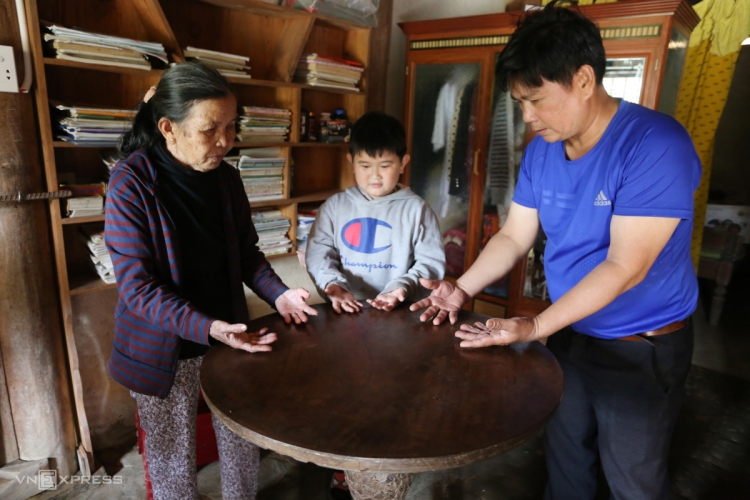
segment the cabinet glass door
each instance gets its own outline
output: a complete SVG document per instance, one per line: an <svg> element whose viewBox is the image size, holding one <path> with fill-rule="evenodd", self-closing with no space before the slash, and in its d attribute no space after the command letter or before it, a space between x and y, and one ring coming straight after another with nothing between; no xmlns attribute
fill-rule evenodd
<svg viewBox="0 0 750 500"><path fill-rule="evenodd" d="M475 139L481 63L456 63L452 64L416 64L414 77L410 183L412 190L427 201L437 215L446 253L446 276L458 277L463 273L465 261L471 186L474 166Z"/></svg>
<svg viewBox="0 0 750 500"><path fill-rule="evenodd" d="M624 57L620 58L607 58L606 63L606 69L603 81L603 85L610 96L623 99L629 102L640 103L644 79L644 70L646 63L646 57Z"/></svg>
<svg viewBox="0 0 750 500"><path fill-rule="evenodd" d="M492 103L492 110L485 168L485 184L483 193L482 218L479 247L481 253L491 237L499 231L506 221L513 195L523 152L528 140L520 106L512 100L509 92L502 92L495 86ZM510 274L485 289L484 294L507 299L509 292Z"/></svg>

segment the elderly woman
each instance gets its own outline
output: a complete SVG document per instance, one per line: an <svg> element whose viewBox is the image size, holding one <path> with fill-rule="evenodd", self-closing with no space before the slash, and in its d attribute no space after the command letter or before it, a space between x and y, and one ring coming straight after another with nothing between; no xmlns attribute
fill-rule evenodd
<svg viewBox="0 0 750 500"><path fill-rule="evenodd" d="M287 289L256 245L259 240L251 220L250 208L238 171L222 161L234 144L237 102L226 79L213 69L195 62L171 66L142 102L131 130L122 138L120 150L126 157L112 169L106 205L105 241L115 267L119 296L115 312L115 341L107 369L114 379L129 389L137 404L140 423L146 434L146 457L155 499L197 499L195 452L195 423L199 393L199 372L202 358L211 344L220 342L250 352L270 351L277 334L265 331L246 333L249 316L243 288L243 282L279 312L289 322L301 323L316 312L304 302L309 295L304 289ZM214 417L213 421L220 455L223 498L227 500L256 498L259 449L234 434Z"/></svg>

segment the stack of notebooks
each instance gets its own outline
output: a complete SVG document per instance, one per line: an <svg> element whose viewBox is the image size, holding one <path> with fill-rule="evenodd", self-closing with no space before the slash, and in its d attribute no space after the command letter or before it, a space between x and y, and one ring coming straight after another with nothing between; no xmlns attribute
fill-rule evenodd
<svg viewBox="0 0 750 500"><path fill-rule="evenodd" d="M103 281L108 284L114 284L116 281L112 260L106 248L104 238L104 231L85 226L79 227L79 233L88 250L92 266Z"/></svg>
<svg viewBox="0 0 750 500"><path fill-rule="evenodd" d="M131 110L93 108L87 107L72 107L57 105L53 111L53 121L57 122L59 128L57 138L63 141L72 143L81 146L117 146L120 137L131 128L136 112Z"/></svg>
<svg viewBox="0 0 750 500"><path fill-rule="evenodd" d="M278 210L261 211L252 212L252 219L257 233L259 237L258 247L266 256L287 253L292 249L292 243L288 236L288 232L291 225L290 219L286 217Z"/></svg>
<svg viewBox="0 0 750 500"><path fill-rule="evenodd" d="M240 116L239 131L237 139L238 142L284 142L288 140L288 136L292 120L292 112L286 109L262 107L250 106L243 106L243 116Z"/></svg>
<svg viewBox="0 0 750 500"><path fill-rule="evenodd" d="M166 67L168 63L167 55L162 44L100 34L67 28L63 26L43 23L42 28L47 55L59 59L91 64L133 68L147 70Z"/></svg>
<svg viewBox="0 0 750 500"><path fill-rule="evenodd" d="M232 157L225 157L224 161L230 163L239 170L248 199L252 202L276 199L283 197L283 169L286 161L285 157L278 157L281 152L281 148L273 147L271 148L252 148L239 150L240 156Z"/></svg>
<svg viewBox="0 0 750 500"><path fill-rule="evenodd" d="M251 74L247 73L252 67L246 66L250 59L249 57L191 47L189 46L183 51L186 59L202 63L215 68L224 76L247 78L251 78Z"/></svg>
<svg viewBox="0 0 750 500"><path fill-rule="evenodd" d="M351 90L358 90L358 85L364 69L363 64L356 62L312 53L303 55L295 72L295 81L306 83L310 85L337 88Z"/></svg>
<svg viewBox="0 0 750 500"><path fill-rule="evenodd" d="M66 215L71 218L80 217L84 217L100 215L104 213L104 196L80 196L71 198L64 199L64 207Z"/></svg>

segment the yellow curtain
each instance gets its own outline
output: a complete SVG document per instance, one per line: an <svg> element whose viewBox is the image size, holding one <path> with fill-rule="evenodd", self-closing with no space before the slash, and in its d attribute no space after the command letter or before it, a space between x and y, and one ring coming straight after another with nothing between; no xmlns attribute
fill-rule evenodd
<svg viewBox="0 0 750 500"><path fill-rule="evenodd" d="M714 146L714 136L725 104L742 41L750 35L750 0L704 0L693 7L702 19L691 35L676 107L675 116L686 128L690 134L702 163L703 169L700 185L695 194L695 215L691 254L697 269L705 219Z"/></svg>

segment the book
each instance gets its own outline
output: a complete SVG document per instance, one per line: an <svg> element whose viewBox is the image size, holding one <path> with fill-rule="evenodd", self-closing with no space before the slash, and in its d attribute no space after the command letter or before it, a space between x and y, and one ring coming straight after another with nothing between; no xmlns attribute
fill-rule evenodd
<svg viewBox="0 0 750 500"><path fill-rule="evenodd" d="M104 196L106 193L107 184L103 182L98 183L86 184L60 184L58 189L71 191L73 197L85 197Z"/></svg>
<svg viewBox="0 0 750 500"><path fill-rule="evenodd" d="M350 85L355 88L359 81L359 79L354 79L344 76L312 72L302 73L296 72L294 76L303 79L308 83L318 80L329 81L329 82Z"/></svg>
<svg viewBox="0 0 750 500"><path fill-rule="evenodd" d="M364 69L364 65L359 62L330 56L326 56L315 53L308 53L302 55L301 60L304 60L308 62L312 61L324 63L337 63L342 65L355 67Z"/></svg>
<svg viewBox="0 0 750 500"><path fill-rule="evenodd" d="M247 195L249 202L263 201L267 201L283 199L281 192L277 194L263 195Z"/></svg>
<svg viewBox="0 0 750 500"><path fill-rule="evenodd" d="M283 176L283 166L278 168L261 168L245 169L240 172L241 177L281 177Z"/></svg>
<svg viewBox="0 0 750 500"><path fill-rule="evenodd" d="M115 62L120 61L147 66L150 70L151 66L146 58L139 54L134 56L115 54L97 54L85 51L73 50L58 50L57 54L60 59L60 55L64 55L83 58L90 58L95 61L110 61Z"/></svg>
<svg viewBox="0 0 750 500"><path fill-rule="evenodd" d="M136 115L137 111L131 110L100 108L84 107L76 106L78 107L65 106L61 104L54 104L55 109L68 114L73 118L78 118L84 115L91 117L100 117L103 119L113 119L115 118L134 119Z"/></svg>
<svg viewBox="0 0 750 500"><path fill-rule="evenodd" d="M166 53L162 44L154 42L148 42L135 40L123 37L119 37L80 30L68 28L61 25L40 21L43 30L57 37L58 40L65 41L87 42L107 46L111 46L132 49L158 58L166 64L168 61Z"/></svg>
<svg viewBox="0 0 750 500"><path fill-rule="evenodd" d="M57 50L76 52L85 52L93 54L126 56L135 57L143 57L142 52L128 48L97 44L95 43L75 41L66 41L52 35L46 34L44 38L48 45Z"/></svg>
<svg viewBox="0 0 750 500"><path fill-rule="evenodd" d="M335 82L322 81L317 79L312 81L305 81L308 85L320 87L327 87L340 89L345 90L358 90L357 86L348 85Z"/></svg>
<svg viewBox="0 0 750 500"><path fill-rule="evenodd" d="M300 62L297 68L298 71L302 70L310 72L317 72L349 77L357 80L361 79L362 71L346 67L340 65L328 64L314 63Z"/></svg>
<svg viewBox="0 0 750 500"><path fill-rule="evenodd" d="M127 67L136 69L151 70L151 65L147 62L144 64L104 59L91 58L58 53L56 59L67 60L89 64L96 64L110 66Z"/></svg>
<svg viewBox="0 0 750 500"><path fill-rule="evenodd" d="M243 66L247 62L251 61L249 57L204 49L188 46L183 52L186 58L187 57L201 58L232 63Z"/></svg>
<svg viewBox="0 0 750 500"><path fill-rule="evenodd" d="M71 210L78 209L82 209L103 208L103 203L104 201L102 196L85 196L83 197L78 197L65 199L66 207Z"/></svg>
<svg viewBox="0 0 750 500"><path fill-rule="evenodd" d="M70 210L66 212L66 216L69 218L86 217L95 216L104 214L104 209L103 208L99 209L80 209Z"/></svg>

